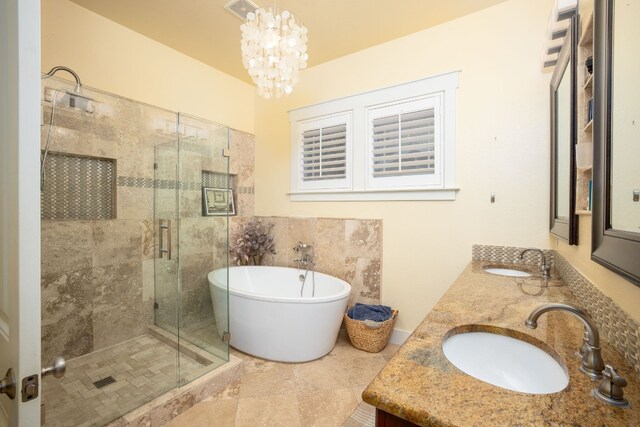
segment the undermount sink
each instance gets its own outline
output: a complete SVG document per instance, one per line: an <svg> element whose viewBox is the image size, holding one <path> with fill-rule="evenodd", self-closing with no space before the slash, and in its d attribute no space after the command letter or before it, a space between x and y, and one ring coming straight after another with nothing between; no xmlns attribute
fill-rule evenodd
<svg viewBox="0 0 640 427"><path fill-rule="evenodd" d="M483 268L486 272L497 275L513 277L529 277L533 275L527 271L509 268L495 267L488 266L488 267Z"/></svg>
<svg viewBox="0 0 640 427"><path fill-rule="evenodd" d="M452 335L445 339L442 346L444 354L451 363L465 373L482 381L502 388L519 392L534 394L548 394L562 391L568 384L568 376L565 369L548 353L536 346L524 341L507 336L486 332L466 332Z"/></svg>

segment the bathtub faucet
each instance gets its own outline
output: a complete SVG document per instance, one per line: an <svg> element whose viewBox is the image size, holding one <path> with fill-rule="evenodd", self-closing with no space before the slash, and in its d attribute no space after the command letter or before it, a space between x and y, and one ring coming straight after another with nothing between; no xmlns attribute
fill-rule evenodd
<svg viewBox="0 0 640 427"><path fill-rule="evenodd" d="M312 256L308 254L304 254L301 258L292 260L297 263L299 267L298 267L299 269L301 265L307 267L307 268L314 265L314 261Z"/></svg>
<svg viewBox="0 0 640 427"><path fill-rule="evenodd" d="M303 253L311 249L312 247L312 246L299 241L295 247L292 249L297 252L301 252L302 251Z"/></svg>
<svg viewBox="0 0 640 427"><path fill-rule="evenodd" d="M301 256L297 259L292 260L298 264L298 269L300 269L300 266L303 266L308 269L308 268L313 267L314 263L314 258L313 247L312 245L306 244L300 241L293 249L295 251L301 253Z"/></svg>
<svg viewBox="0 0 640 427"><path fill-rule="evenodd" d="M298 244L292 249L297 252L301 252L301 256L297 259L292 260L297 264L298 271L300 273L301 267L305 270L304 274L299 275L300 281L302 282L301 286L300 295L302 298L307 277L310 270L312 274L313 289L312 290L312 297L315 296L315 274L314 265L315 267L313 248L311 245L306 244L302 242L298 242Z"/></svg>

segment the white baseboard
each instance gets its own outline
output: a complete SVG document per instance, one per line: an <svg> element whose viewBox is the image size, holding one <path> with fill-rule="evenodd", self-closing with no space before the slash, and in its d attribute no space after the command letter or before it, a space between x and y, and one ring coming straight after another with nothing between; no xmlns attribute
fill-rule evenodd
<svg viewBox="0 0 640 427"><path fill-rule="evenodd" d="M411 332L402 330L395 328L394 327L392 334L390 338L390 343L398 345L402 345L408 338L411 334Z"/></svg>

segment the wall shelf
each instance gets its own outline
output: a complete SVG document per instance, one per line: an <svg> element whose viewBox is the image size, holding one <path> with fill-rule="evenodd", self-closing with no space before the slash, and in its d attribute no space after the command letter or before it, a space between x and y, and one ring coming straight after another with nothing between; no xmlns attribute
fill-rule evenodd
<svg viewBox="0 0 640 427"><path fill-rule="evenodd" d="M587 58L593 55L593 12L584 22L581 36L578 43L577 56L577 78L579 82L584 82L581 89L578 89L577 100L577 123L586 123L581 132L578 132L577 140L577 144L589 143L593 143L593 121L588 119L589 101L592 97L593 87L593 74L588 74L585 63ZM589 208L589 190L592 179L592 168L576 170L576 215L591 215Z"/></svg>
<svg viewBox="0 0 640 427"><path fill-rule="evenodd" d="M583 31L578 43L578 46L583 47L587 47L592 50L593 42L593 13L591 13L587 19L584 26Z"/></svg>

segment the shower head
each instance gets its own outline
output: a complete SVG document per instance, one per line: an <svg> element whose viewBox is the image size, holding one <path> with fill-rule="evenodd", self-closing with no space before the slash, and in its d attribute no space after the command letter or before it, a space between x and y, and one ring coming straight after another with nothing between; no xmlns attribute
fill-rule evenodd
<svg viewBox="0 0 640 427"><path fill-rule="evenodd" d="M78 74L69 68L64 66L54 66L48 73L42 74L41 79L46 79L52 77L56 72L61 71L65 71L71 74L74 78L76 82L75 93L82 93L82 84Z"/></svg>
<svg viewBox="0 0 640 427"><path fill-rule="evenodd" d="M77 109L89 113L94 113L96 108L94 101L90 98L78 92L73 92L65 90L61 88L55 89L47 87L45 90L44 100L53 104L54 100L56 106L68 107Z"/></svg>

